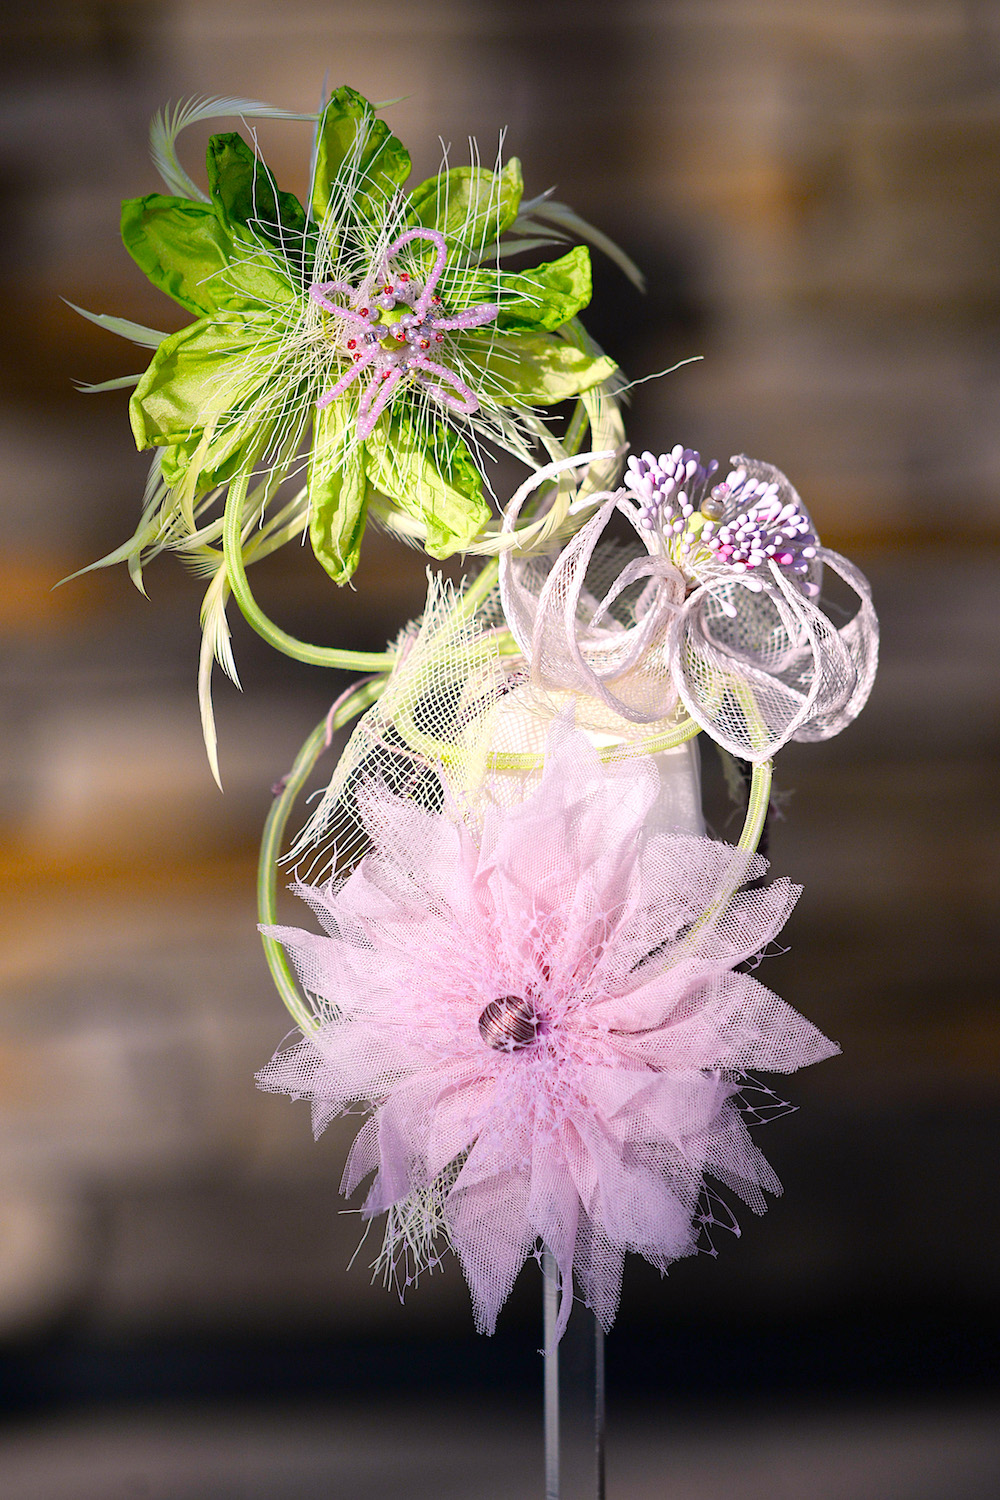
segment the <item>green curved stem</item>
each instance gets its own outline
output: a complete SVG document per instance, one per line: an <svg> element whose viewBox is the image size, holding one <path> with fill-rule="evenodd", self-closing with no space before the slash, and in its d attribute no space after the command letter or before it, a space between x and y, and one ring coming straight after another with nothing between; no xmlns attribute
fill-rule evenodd
<svg viewBox="0 0 1000 1500"><path fill-rule="evenodd" d="M691 719L686 719L668 732L651 738L632 742L623 742L597 750L598 760L605 764L621 759L631 759L675 748L699 734L699 725ZM493 752L486 758L490 770L515 770L519 771L540 769L544 762L544 754L535 752Z"/></svg>
<svg viewBox="0 0 1000 1500"><path fill-rule="evenodd" d="M332 731L348 723L377 699L386 684L383 677L359 685L345 696L333 715L322 719L300 749L265 822L258 863L257 888L258 920L264 926L275 925L277 918L277 870L287 824L292 809L303 786L320 756L329 745ZM262 933L264 953L273 980L283 1002L296 1024L305 1032L316 1029L316 1019L303 997L284 949L277 940Z"/></svg>
<svg viewBox="0 0 1000 1500"><path fill-rule="evenodd" d="M467 619L471 617L496 586L499 572L499 559L493 558L484 565L473 581L463 592L456 606L455 615L456 619Z"/></svg>
<svg viewBox="0 0 1000 1500"><path fill-rule="evenodd" d="M743 828L737 847L744 851L755 852L759 845L769 805L772 777L772 761L766 760L753 764L751 785L747 810Z"/></svg>
<svg viewBox="0 0 1000 1500"><path fill-rule="evenodd" d="M742 853L753 854L758 847L769 803L772 772L772 762L754 763L748 806L743 829L736 847ZM731 872L732 884L717 897L692 925L677 947L667 968L675 967L692 953L700 933L720 916L741 886L746 870L746 862L738 861L735 869Z"/></svg>
<svg viewBox="0 0 1000 1500"><path fill-rule="evenodd" d="M242 546L243 507L249 482L249 472L244 472L232 481L226 500L222 534L224 558L232 594L245 619L260 636L279 652L311 665L353 671L386 671L393 665L394 653L354 652L312 645L302 642L279 627L263 613L250 590L245 569Z"/></svg>

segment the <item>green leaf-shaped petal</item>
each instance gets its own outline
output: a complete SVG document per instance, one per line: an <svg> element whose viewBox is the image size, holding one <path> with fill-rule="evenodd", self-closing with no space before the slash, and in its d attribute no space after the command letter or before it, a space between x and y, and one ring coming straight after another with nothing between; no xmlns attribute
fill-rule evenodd
<svg viewBox="0 0 1000 1500"><path fill-rule="evenodd" d="M301 234L306 226L305 212L294 195L278 190L269 170L237 132L212 135L207 149L207 169L210 193L220 219L231 230L237 226L253 228L260 237L267 237L279 228Z"/></svg>
<svg viewBox="0 0 1000 1500"><path fill-rule="evenodd" d="M558 259L519 274L499 273L499 298L501 311L497 319L498 328L508 332L553 331L563 325L589 304L592 293L590 252L583 246L578 246Z"/></svg>
<svg viewBox="0 0 1000 1500"><path fill-rule="evenodd" d="M441 173L416 187L410 195L408 219L411 223L438 230L444 235L451 251L472 260L478 260L515 220L523 192L523 179L518 158L511 158L499 172L472 166L464 166Z"/></svg>
<svg viewBox="0 0 1000 1500"><path fill-rule="evenodd" d="M449 311L459 312L474 304L497 303L501 310L496 320L497 327L504 332L551 332L562 327L590 302L592 290L590 254L586 247L578 246L564 256L521 273L507 273L467 266L454 261L445 267L437 289Z"/></svg>
<svg viewBox="0 0 1000 1500"><path fill-rule="evenodd" d="M288 303L296 294L289 275L250 230L241 228L242 242L235 245L229 229L211 206L156 194L122 204L122 237L127 249L152 282L195 314L224 310L244 311Z"/></svg>
<svg viewBox="0 0 1000 1500"><path fill-rule="evenodd" d="M409 154L383 121L378 119L370 102L354 90L345 86L334 91L319 121L316 166L312 202L314 218L321 223L329 213L338 224L350 217L377 220L383 216L387 204L410 175L411 165Z"/></svg>
<svg viewBox="0 0 1000 1500"><path fill-rule="evenodd" d="M492 514L483 497L481 477L466 443L452 430L436 423L432 428L418 427L409 415L402 413L378 424L366 441L368 482L394 502L401 511L422 521L426 528L425 551L441 560L465 549Z"/></svg>
<svg viewBox="0 0 1000 1500"><path fill-rule="evenodd" d="M282 402L271 391L278 345L266 324L236 321L222 325L206 317L164 340L130 401L130 414L137 447L165 446L164 476L169 484L177 484L197 454L200 488L229 477L248 454L256 453L276 422Z"/></svg>
<svg viewBox="0 0 1000 1500"><path fill-rule="evenodd" d="M294 195L279 190L270 171L237 132L214 135L208 143L207 172L212 201L220 221L237 240L245 239L248 229L253 240L261 242L296 269L301 277L314 254L315 230L309 228L304 210Z"/></svg>
<svg viewBox="0 0 1000 1500"><path fill-rule="evenodd" d="M153 284L195 315L212 312L225 303L232 292L224 277L232 252L231 237L211 207L180 198L152 194L122 203L121 234L126 249Z"/></svg>
<svg viewBox="0 0 1000 1500"><path fill-rule="evenodd" d="M469 382L473 388L487 394L499 405L550 405L576 396L611 376L617 368L614 361L603 355L592 355L559 338L544 334L505 334L491 341L488 333L480 334L473 330L462 338L466 364L478 367L478 378L472 370Z"/></svg>
<svg viewBox="0 0 1000 1500"><path fill-rule="evenodd" d="M360 444L344 444L348 435L343 404L336 401L315 414L308 478L310 538L314 554L330 576L339 584L347 582L357 568L366 519L367 487L364 450Z"/></svg>

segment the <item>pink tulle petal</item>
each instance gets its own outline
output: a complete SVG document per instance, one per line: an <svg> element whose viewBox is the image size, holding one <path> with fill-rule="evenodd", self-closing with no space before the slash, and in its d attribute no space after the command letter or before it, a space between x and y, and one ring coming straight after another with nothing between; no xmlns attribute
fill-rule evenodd
<svg viewBox="0 0 1000 1500"><path fill-rule="evenodd" d="M574 1276L580 1286L585 1303L592 1311L606 1332L610 1331L617 1311L621 1290L625 1259L625 1247L609 1239L586 1214L581 1214L574 1257Z"/></svg>
<svg viewBox="0 0 1000 1500"><path fill-rule="evenodd" d="M421 1073L394 1088L378 1112L378 1173L364 1205L365 1216L373 1216L404 1199L413 1187L426 1187L431 1179L425 1165L425 1143L430 1112L436 1092L432 1075Z"/></svg>
<svg viewBox="0 0 1000 1500"><path fill-rule="evenodd" d="M495 1093L494 1081L469 1063L440 1093L434 1103L426 1143L426 1160L428 1172L432 1177L445 1168L475 1141L482 1121L489 1109Z"/></svg>
<svg viewBox="0 0 1000 1500"><path fill-rule="evenodd" d="M567 1172L562 1154L553 1149L552 1143L536 1136L532 1160L527 1214L529 1222L542 1245L552 1254L558 1271L560 1286L559 1308L556 1326L556 1337L560 1339L568 1323L573 1301L573 1262L581 1210L580 1199L571 1175Z"/></svg>
<svg viewBox="0 0 1000 1500"><path fill-rule="evenodd" d="M449 1233L471 1291L477 1328L484 1333L494 1332L498 1313L510 1292L522 1264L534 1246L535 1232L528 1224L529 1174L503 1170L479 1179L475 1147L447 1203ZM462 1182L468 1171L470 1186Z"/></svg>
<svg viewBox="0 0 1000 1500"><path fill-rule="evenodd" d="M749 975L730 974L712 983L698 1009L670 1024L638 1036L618 1038L624 1053L651 1066L675 1069L687 1066L738 1070L755 1069L786 1073L838 1054L839 1048L784 1002Z"/></svg>
<svg viewBox="0 0 1000 1500"><path fill-rule="evenodd" d="M704 1168L741 1198L755 1212L760 1214L766 1211L765 1191L776 1197L783 1191L779 1179L751 1139L745 1122L733 1106L728 1105L720 1124L704 1142Z"/></svg>
<svg viewBox="0 0 1000 1500"><path fill-rule="evenodd" d="M341 1193L346 1196L350 1195L364 1178L376 1170L378 1165L378 1117L372 1116L366 1122L352 1144L345 1166L340 1188Z"/></svg>

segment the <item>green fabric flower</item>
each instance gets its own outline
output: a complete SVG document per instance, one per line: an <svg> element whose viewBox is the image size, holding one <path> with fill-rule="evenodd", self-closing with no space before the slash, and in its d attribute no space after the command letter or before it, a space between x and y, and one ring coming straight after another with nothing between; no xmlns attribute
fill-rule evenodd
<svg viewBox="0 0 1000 1500"><path fill-rule="evenodd" d="M589 342L574 319L591 298L590 256L583 245L520 274L500 270L501 238L512 228L522 205L522 179L516 159L496 171L473 165L444 171L406 193L410 156L365 99L345 86L334 93L319 119L311 201L307 208L278 188L267 168L238 134L214 135L208 149L209 200L154 194L123 204L123 243L150 280L196 317L194 322L162 341L130 400L136 445L162 449L162 476L180 519L195 520L203 496L252 473L263 477L265 505L283 480L305 470L304 513L315 554L336 582L345 582L355 569L369 511L441 559L466 548L492 518L483 483L484 445L498 445L528 460L539 439L552 451L543 410L609 380L616 367Z"/></svg>

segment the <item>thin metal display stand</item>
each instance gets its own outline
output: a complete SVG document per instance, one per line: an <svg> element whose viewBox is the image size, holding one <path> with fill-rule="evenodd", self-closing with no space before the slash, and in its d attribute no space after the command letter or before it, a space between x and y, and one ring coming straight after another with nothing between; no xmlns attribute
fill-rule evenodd
<svg viewBox="0 0 1000 1500"><path fill-rule="evenodd" d="M559 1280L554 1258L548 1250L543 1250L545 1500L605 1500L605 1392L604 1331L593 1313L581 1303L575 1303L561 1344L555 1338L559 1296Z"/></svg>
<svg viewBox="0 0 1000 1500"><path fill-rule="evenodd" d="M543 1246L544 1402L545 1466L545 1500L605 1500L605 1371L603 1330L593 1314L581 1304L575 1304L561 1346L555 1335L558 1314L559 1278L554 1256ZM737 767L748 789L748 805L738 847L745 851L766 850L771 781L771 761L752 763L737 761ZM564 1358L564 1369L560 1380L560 1348Z"/></svg>

